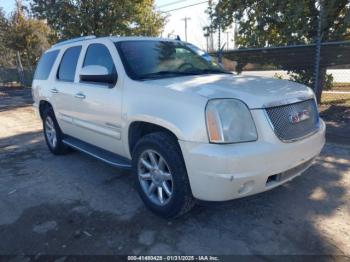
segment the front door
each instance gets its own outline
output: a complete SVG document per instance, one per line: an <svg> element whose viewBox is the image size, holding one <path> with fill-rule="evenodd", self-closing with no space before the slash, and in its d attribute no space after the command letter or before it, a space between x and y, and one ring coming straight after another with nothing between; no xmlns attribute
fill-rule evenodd
<svg viewBox="0 0 350 262"><path fill-rule="evenodd" d="M74 104L75 110L73 117L73 122L77 127L79 131L78 138L84 141L112 152L123 155L123 148L121 140L121 128L122 90L121 81L117 80L116 84L111 85L107 83L82 81L79 77L76 92L74 96L75 100ZM80 62L78 66L79 70L86 66L98 65L107 68L108 73L116 73L116 67L108 47L102 43L90 43L85 48L86 52L84 57ZM110 48L114 47L113 44Z"/></svg>

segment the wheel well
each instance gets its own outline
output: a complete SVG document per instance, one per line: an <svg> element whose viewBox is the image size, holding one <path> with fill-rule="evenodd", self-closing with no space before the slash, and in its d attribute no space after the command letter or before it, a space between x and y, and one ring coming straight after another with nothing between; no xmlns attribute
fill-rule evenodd
<svg viewBox="0 0 350 262"><path fill-rule="evenodd" d="M48 102L44 100L42 100L41 102L40 100L39 107L39 111L41 119L43 119L43 114L47 109L48 108L52 108L52 105Z"/></svg>
<svg viewBox="0 0 350 262"><path fill-rule="evenodd" d="M130 154L133 154L132 153L137 142L144 136L151 133L160 132L165 132L171 135L176 141L178 140L175 134L169 130L161 126L147 122L137 121L137 122L132 122L129 128L128 137Z"/></svg>

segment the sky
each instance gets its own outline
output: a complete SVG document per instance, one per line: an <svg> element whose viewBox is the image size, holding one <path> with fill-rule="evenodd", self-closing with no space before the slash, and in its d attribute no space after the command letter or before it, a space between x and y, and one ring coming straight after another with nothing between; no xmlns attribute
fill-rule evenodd
<svg viewBox="0 0 350 262"><path fill-rule="evenodd" d="M184 8L185 9L176 10L165 13L168 17L163 33L163 37L167 37L171 34L180 36L181 40L185 40L185 23L184 18L188 16L187 25L187 41L194 44L203 49L206 49L206 41L203 35L202 27L209 25L208 17L205 11L209 5L207 3L203 3L195 6ZM179 8L186 6L204 2L203 0L187 0L183 1L169 0L156 0L156 5L159 9L157 10L166 11ZM176 4L165 6L166 5L175 2L179 2Z"/></svg>
<svg viewBox="0 0 350 262"><path fill-rule="evenodd" d="M187 41L205 50L206 50L206 40L203 34L202 28L210 23L205 12L208 5L204 0L155 0L157 10L164 12L164 15L168 16L166 25L162 34L162 37L167 37L170 35L180 35L181 40L185 40L185 23L183 18L188 17L187 24ZM0 0L0 6L4 9L7 14L14 10L15 4L15 0ZM231 30L222 34L222 42L225 43L229 38L229 47L232 46L233 32ZM178 10L170 11L170 10L196 4L199 3L203 3L193 6ZM217 36L214 36L214 45L216 45Z"/></svg>

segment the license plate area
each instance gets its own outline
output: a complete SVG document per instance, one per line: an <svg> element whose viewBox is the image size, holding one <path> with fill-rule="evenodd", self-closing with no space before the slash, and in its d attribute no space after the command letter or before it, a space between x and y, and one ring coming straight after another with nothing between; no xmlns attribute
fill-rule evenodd
<svg viewBox="0 0 350 262"><path fill-rule="evenodd" d="M267 178L266 185L268 187L281 183L299 174L307 169L313 163L314 159L314 158L311 159L295 167L281 173L272 175Z"/></svg>

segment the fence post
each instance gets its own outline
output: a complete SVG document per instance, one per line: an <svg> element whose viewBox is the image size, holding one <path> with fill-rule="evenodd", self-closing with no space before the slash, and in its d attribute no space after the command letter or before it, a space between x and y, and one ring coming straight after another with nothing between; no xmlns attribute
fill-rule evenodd
<svg viewBox="0 0 350 262"><path fill-rule="evenodd" d="M315 56L314 75L314 92L317 98L317 102L320 103L321 101L321 97L320 93L322 92L322 85L321 87L319 82L320 74L320 69L321 49L322 35L321 33L322 23L323 7L322 0L318 0L319 5L318 24L317 28L317 32L316 45L315 44L316 49Z"/></svg>
<svg viewBox="0 0 350 262"><path fill-rule="evenodd" d="M222 57L221 42L221 16L219 8L218 10L218 61L221 65L222 61Z"/></svg>

